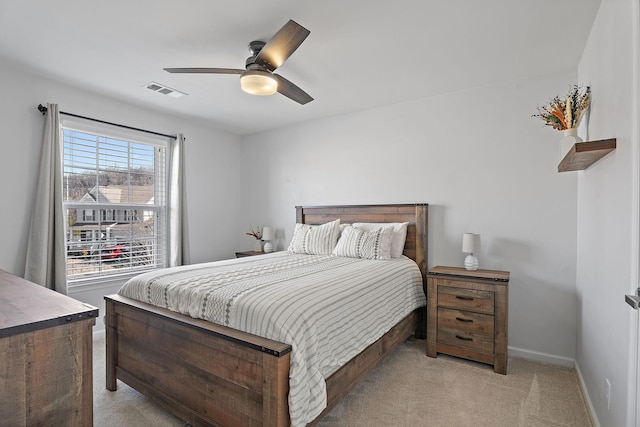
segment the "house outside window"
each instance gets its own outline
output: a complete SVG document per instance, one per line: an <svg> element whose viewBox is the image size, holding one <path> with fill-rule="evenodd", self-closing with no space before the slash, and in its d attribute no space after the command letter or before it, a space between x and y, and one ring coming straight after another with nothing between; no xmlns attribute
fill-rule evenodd
<svg viewBox="0 0 640 427"><path fill-rule="evenodd" d="M63 155L63 205L66 216L66 256L67 278L69 286L91 283L106 276L125 275L167 266L166 236L167 220L167 140L160 139L141 138L133 130L129 137L120 129L114 129L115 136L101 128L99 133L88 125L85 129L81 125L67 126L63 122L62 127Z"/></svg>

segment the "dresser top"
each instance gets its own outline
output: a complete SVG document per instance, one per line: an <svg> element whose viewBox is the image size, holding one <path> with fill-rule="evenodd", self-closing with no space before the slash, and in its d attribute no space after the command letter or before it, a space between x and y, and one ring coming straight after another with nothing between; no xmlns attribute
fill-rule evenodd
<svg viewBox="0 0 640 427"><path fill-rule="evenodd" d="M510 278L510 271L486 270L480 269L473 271L469 271L462 267L436 266L428 271L428 275L445 276L451 276L464 277L504 282L508 282Z"/></svg>
<svg viewBox="0 0 640 427"><path fill-rule="evenodd" d="M0 338L16 335L63 324L98 317L98 309L90 305L82 303L74 299L9 273L0 268Z"/></svg>

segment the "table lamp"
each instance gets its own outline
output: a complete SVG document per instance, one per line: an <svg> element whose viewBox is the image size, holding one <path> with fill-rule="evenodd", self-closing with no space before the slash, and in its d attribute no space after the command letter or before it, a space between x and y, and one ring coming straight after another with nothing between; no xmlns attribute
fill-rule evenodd
<svg viewBox="0 0 640 427"><path fill-rule="evenodd" d="M262 239L265 243L264 244L263 250L265 253L269 253L273 251L273 245L270 241L274 239L274 229L271 227L264 226L263 229Z"/></svg>
<svg viewBox="0 0 640 427"><path fill-rule="evenodd" d="M464 261L464 265L465 269L470 271L474 271L478 269L478 260L474 253L480 252L481 241L480 238L480 234L472 233L464 233L463 235L462 252L467 254Z"/></svg>

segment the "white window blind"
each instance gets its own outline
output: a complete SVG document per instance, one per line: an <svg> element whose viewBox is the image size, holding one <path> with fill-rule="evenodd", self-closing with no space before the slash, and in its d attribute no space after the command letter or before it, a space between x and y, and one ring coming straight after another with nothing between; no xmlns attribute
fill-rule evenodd
<svg viewBox="0 0 640 427"><path fill-rule="evenodd" d="M80 284L85 281L103 277L135 273L167 266L167 153L168 141L161 137L156 138L108 125L96 125L75 120L62 122L63 160L63 200L66 217L66 254L67 278L69 285Z"/></svg>

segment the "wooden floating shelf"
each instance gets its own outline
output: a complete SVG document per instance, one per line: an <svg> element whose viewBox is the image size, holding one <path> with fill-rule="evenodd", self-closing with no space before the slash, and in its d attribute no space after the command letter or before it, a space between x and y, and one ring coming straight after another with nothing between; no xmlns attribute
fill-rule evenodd
<svg viewBox="0 0 640 427"><path fill-rule="evenodd" d="M614 138L601 140L584 142L574 144L558 166L558 172L584 170L616 148L616 139Z"/></svg>

